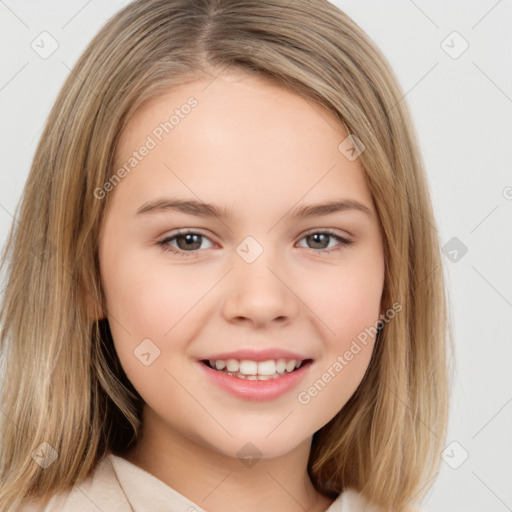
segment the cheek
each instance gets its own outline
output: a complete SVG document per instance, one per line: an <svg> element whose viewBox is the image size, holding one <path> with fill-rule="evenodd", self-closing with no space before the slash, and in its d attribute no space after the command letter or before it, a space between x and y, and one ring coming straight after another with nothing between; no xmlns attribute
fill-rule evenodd
<svg viewBox="0 0 512 512"><path fill-rule="evenodd" d="M155 263L151 258L138 258L120 254L118 258L112 258L116 263L105 268L103 279L104 285L107 292L107 306L110 314L135 337L162 337L181 320L209 289L211 279L201 277L200 271L188 272L184 266L177 265L173 267Z"/></svg>
<svg viewBox="0 0 512 512"><path fill-rule="evenodd" d="M178 268L172 271L146 261L125 255L117 254L112 259L116 264L106 266L103 282L107 292L107 303L110 326L115 348L124 371L146 403L151 404L153 400L168 400L172 390L179 395L179 387L175 383L169 373L174 374L182 365L186 337L182 330L187 328L187 313L198 300L198 292L185 281ZM185 399L180 407L187 407Z"/></svg>
<svg viewBox="0 0 512 512"><path fill-rule="evenodd" d="M324 364L298 392L297 397L298 406L306 417L314 419L314 430L321 428L331 420L347 403L358 387L364 375L369 363L372 351L372 344L368 342L366 346L360 345L356 353L352 352L351 361L347 360L344 352L337 354Z"/></svg>
<svg viewBox="0 0 512 512"><path fill-rule="evenodd" d="M325 424L343 407L358 387L367 369L373 351L376 331L376 323L379 319L384 277L384 262L373 255L379 254L377 250L370 258L362 258L350 265L330 268L322 278L317 275L315 280L307 283L307 303L316 314L318 320L317 324L324 336L324 355L315 372L299 391L297 398L298 404L317 415L319 424Z"/></svg>
<svg viewBox="0 0 512 512"><path fill-rule="evenodd" d="M323 327L326 338L334 345L341 348L365 329L374 326L379 317L381 299L383 287L383 266L374 263L374 267L359 264L342 267L331 267L321 279L317 273L312 281L306 280L303 294L307 298L306 302L316 314Z"/></svg>
<svg viewBox="0 0 512 512"><path fill-rule="evenodd" d="M376 324L379 318L379 310L382 288L380 280L373 282L364 279L356 272L345 274L338 272L336 277L331 280L332 286L328 293L312 295L311 300L316 302L314 307L320 312L318 325L324 336L324 353L315 370L297 394L297 401L311 417L315 417L315 422L319 429L333 418L344 406L356 390L364 376L371 358L375 342Z"/></svg>
<svg viewBox="0 0 512 512"><path fill-rule="evenodd" d="M142 395L149 390L157 374L166 381L170 378L165 369L173 371L180 369L185 357L187 343L201 327L201 323L196 321L198 315L204 305L201 300L212 286L212 276L203 276L199 270L181 265L168 265L156 264L153 257L143 258L134 251L130 257L128 251L111 252L112 257L105 261L103 282L107 295L107 304L110 326L116 350L125 372ZM147 368L143 363L151 361ZM149 352L150 356L141 356Z"/></svg>

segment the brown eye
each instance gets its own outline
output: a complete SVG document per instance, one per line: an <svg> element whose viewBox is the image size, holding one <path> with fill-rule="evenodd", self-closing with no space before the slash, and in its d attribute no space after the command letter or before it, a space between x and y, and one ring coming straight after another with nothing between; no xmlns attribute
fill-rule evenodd
<svg viewBox="0 0 512 512"><path fill-rule="evenodd" d="M192 250L200 248L202 235L196 234L187 234L185 235L178 235L174 237L176 241L178 248L184 250L190 249Z"/></svg>
<svg viewBox="0 0 512 512"><path fill-rule="evenodd" d="M200 233L192 231L185 231L187 232L182 232L169 236L157 243L157 245L161 247L162 250L171 252L185 257L193 255L200 250L202 240L209 240L206 236Z"/></svg>

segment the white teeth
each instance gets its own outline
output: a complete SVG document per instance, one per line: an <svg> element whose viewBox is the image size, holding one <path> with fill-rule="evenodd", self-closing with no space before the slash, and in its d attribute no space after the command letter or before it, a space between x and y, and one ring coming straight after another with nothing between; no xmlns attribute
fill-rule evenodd
<svg viewBox="0 0 512 512"><path fill-rule="evenodd" d="M239 371L245 375L257 376L258 372L258 363L254 361L244 360L243 359L240 363L239 367Z"/></svg>
<svg viewBox="0 0 512 512"><path fill-rule="evenodd" d="M258 374L264 376L270 376L276 373L276 364L274 360L266 360L268 361L263 361L258 363Z"/></svg>
<svg viewBox="0 0 512 512"><path fill-rule="evenodd" d="M238 360L234 359L222 360L209 360L210 366L215 369L242 378L246 378L249 380L267 380L279 377L286 372L290 373L301 366L303 361L294 359L288 360L282 358L277 360L268 360L259 362L248 360Z"/></svg>
<svg viewBox="0 0 512 512"><path fill-rule="evenodd" d="M286 363L286 371L291 372L295 369L297 361L295 360L291 360Z"/></svg>
<svg viewBox="0 0 512 512"><path fill-rule="evenodd" d="M286 367L286 360L284 359L278 359L276 362L276 370L278 373L282 373L285 371Z"/></svg>
<svg viewBox="0 0 512 512"><path fill-rule="evenodd" d="M239 371L239 363L237 360L233 359L228 359L226 362L226 367L227 371L231 372L235 372Z"/></svg>

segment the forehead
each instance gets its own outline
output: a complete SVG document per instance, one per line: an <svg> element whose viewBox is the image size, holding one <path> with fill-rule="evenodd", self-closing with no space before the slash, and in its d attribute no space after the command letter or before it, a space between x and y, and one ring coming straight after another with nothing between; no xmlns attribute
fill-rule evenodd
<svg viewBox="0 0 512 512"><path fill-rule="evenodd" d="M348 135L332 113L315 103L280 85L249 75L234 73L197 81L175 88L143 104L131 119L121 135L116 153L116 167L124 166L131 169L128 176L114 189L114 195L129 194L136 200L150 199L159 190L172 191L172 195L183 195L217 202L219 196L230 197L230 203L240 200L244 204L279 201L293 204L307 194L310 200L325 199L326 193L335 196L335 192L371 203L371 197L365 183L363 170L358 160L350 161L339 147Z"/></svg>

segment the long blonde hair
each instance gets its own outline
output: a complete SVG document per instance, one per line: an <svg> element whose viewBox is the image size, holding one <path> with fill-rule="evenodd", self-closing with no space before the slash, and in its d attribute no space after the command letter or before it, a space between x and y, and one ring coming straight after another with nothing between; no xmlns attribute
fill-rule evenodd
<svg viewBox="0 0 512 512"><path fill-rule="evenodd" d="M382 329L364 379L343 410L314 435L308 470L316 490L332 498L351 486L384 510L405 509L425 493L437 471L446 430L448 399L447 341L451 340L440 250L423 164L403 93L385 58L361 29L347 15L325 0L141 0L131 3L111 18L93 39L65 81L45 125L2 260L8 271L0 318L2 329L0 340L3 371L0 442L0 502L7 512L16 510L23 497L45 503L52 495L65 490L88 476L108 450L123 451L134 444L141 428L141 398L125 375L114 350L107 320L91 320L91 303L100 311L105 302L99 273L98 244L101 223L109 197L99 201L94 192L113 176L116 144L128 120L143 103L175 87L230 68L273 80L333 112L348 134L355 134L366 148L359 156L380 219L385 249L385 276L382 311L398 302L403 310ZM57 455L57 462L48 465L37 463L38 451Z"/></svg>

